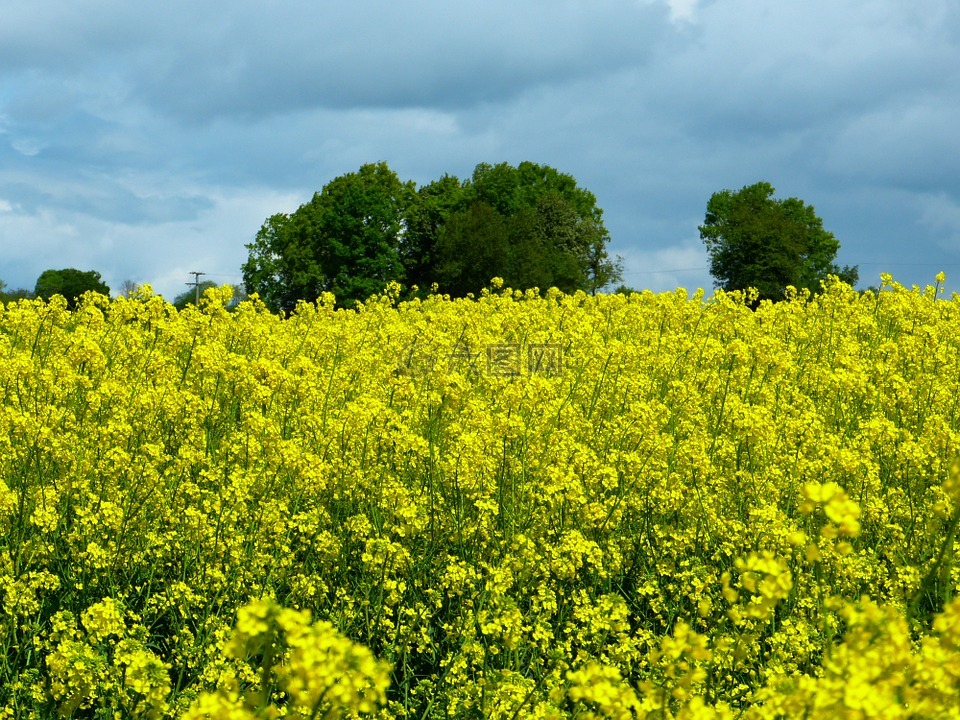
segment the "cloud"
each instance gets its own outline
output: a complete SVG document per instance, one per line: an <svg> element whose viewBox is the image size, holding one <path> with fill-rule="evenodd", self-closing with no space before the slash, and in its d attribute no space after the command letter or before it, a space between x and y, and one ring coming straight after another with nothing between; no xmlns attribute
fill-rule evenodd
<svg viewBox="0 0 960 720"><path fill-rule="evenodd" d="M670 9L670 19L674 22L692 22L695 18L698 4L698 0L668 0L668 4Z"/></svg>
<svg viewBox="0 0 960 720"><path fill-rule="evenodd" d="M155 29L150 23L158 18L156 14L142 4L135 5L118 0L97 0L81 3L67 3L56 0L6 0L4 4L4 20L0 28L0 75L25 69L64 72L74 75L98 63L103 57L136 49L149 41Z"/></svg>
<svg viewBox="0 0 960 720"><path fill-rule="evenodd" d="M960 154L960 137L955 129L960 113L960 98L922 97L911 103L902 102L851 118L833 137L823 159L830 170L845 178L913 189L926 192L947 185L960 186L960 169L955 160Z"/></svg>
<svg viewBox="0 0 960 720"><path fill-rule="evenodd" d="M46 209L130 226L196 219L199 213L209 207L209 201L201 195L176 189L161 189L153 186L149 180L128 174L97 173L90 170L68 173L61 177L52 177L35 170L0 172L0 190L8 197L13 197L25 213L39 214Z"/></svg>
<svg viewBox="0 0 960 720"><path fill-rule="evenodd" d="M44 141L33 138L25 137L13 141L11 145L16 151L27 157L33 157L43 150L47 145Z"/></svg>
<svg viewBox="0 0 960 720"><path fill-rule="evenodd" d="M924 14L898 2L830 2L823 0L772 5L756 0L728 0L700 8L696 30L676 37L657 60L659 72L638 76L639 92L647 96L663 121L677 122L696 134L719 139L779 135L803 129L828 128L839 120L885 107L891 100L904 101L928 91L938 94L960 81L960 49L940 23L948 23L956 30L959 16L946 1L934 2Z"/></svg>
<svg viewBox="0 0 960 720"><path fill-rule="evenodd" d="M509 99L533 87L606 72L638 63L646 57L659 32L653 13L631 2L539 2L515 3L465 2L453 8L428 2L389 4L367 0L333 6L316 5L307 17L263 24L252 6L238 13L231 29L210 42L194 43L161 66L144 87L149 102L185 117L209 117L210 113L259 115L313 108L403 107L460 108Z"/></svg>

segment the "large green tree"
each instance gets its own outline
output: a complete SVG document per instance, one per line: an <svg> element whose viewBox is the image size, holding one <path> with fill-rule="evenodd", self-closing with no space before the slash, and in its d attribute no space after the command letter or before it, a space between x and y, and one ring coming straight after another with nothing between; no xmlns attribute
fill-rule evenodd
<svg viewBox="0 0 960 720"><path fill-rule="evenodd" d="M399 248L405 213L415 191L412 183L405 183L384 163L363 165L358 172L337 177L294 213L274 215L265 222L252 244L247 245L249 256L242 268L244 281L249 291L258 293L269 307L286 310L292 309L298 300L314 301L323 291L333 292L340 303L349 306L383 290L387 283L401 278L403 274Z"/></svg>
<svg viewBox="0 0 960 720"><path fill-rule="evenodd" d="M99 272L93 271L83 271L73 268L67 268L59 270L48 269L41 273L36 282L34 293L36 297L48 300L55 295L62 295L67 301L69 309L75 309L81 296L86 292L91 291L110 296L110 289L101 278Z"/></svg>
<svg viewBox="0 0 960 720"><path fill-rule="evenodd" d="M710 270L715 280L715 286L727 290L743 290L754 287L758 292L758 299L783 300L787 285L819 292L823 280L831 274L852 285L859 279L857 266L836 266L834 259L839 249L839 242L832 233L825 230L813 207L796 198L774 199L774 187L766 182L759 182L736 191L725 190L713 194L708 203L704 223L699 229L710 259Z"/></svg>
<svg viewBox="0 0 960 720"><path fill-rule="evenodd" d="M478 280L481 273L461 260L464 247L489 242L491 238L487 229L476 223L465 225L462 221L468 208L481 208L476 213L492 212L501 222L506 241L499 273L508 285L519 288L555 286L568 293L580 289L593 292L618 280L622 273L620 261L611 260L605 249L610 236L603 224L602 213L593 194L578 186L574 178L551 167L522 161L517 167L504 163L493 165L482 163L476 167L470 180L463 182L457 210L442 218L437 233L438 243L434 249L433 272L443 290L455 294L478 291L489 282L489 278ZM450 231L445 228L447 221L456 223L457 242L450 242ZM464 270L458 277L450 276L450 269L460 266Z"/></svg>

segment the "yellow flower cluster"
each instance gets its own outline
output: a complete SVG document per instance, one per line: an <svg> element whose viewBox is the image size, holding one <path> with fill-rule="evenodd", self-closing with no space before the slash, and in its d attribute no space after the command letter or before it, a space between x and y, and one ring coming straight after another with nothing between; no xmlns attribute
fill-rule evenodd
<svg viewBox="0 0 960 720"><path fill-rule="evenodd" d="M935 621L933 634L925 636L917 649L905 618L893 608L879 605L865 598L859 602L844 604L843 614L847 627L843 642L824 658L820 674L775 679L757 694L758 706L748 716L757 718L804 717L816 720L834 718L960 718L957 689L960 681L960 601L952 601Z"/></svg>
<svg viewBox="0 0 960 720"><path fill-rule="evenodd" d="M752 552L747 558L736 558L735 566L739 573L739 582L742 589L751 594L749 600L741 610L735 604L727 614L733 622L738 625L742 623L743 618L752 618L765 621L772 617L777 603L787 597L793 586L791 572L785 563L775 558L769 550L760 555ZM725 572L721 577L724 598L732 604L740 600L741 593L730 587L731 573Z"/></svg>
<svg viewBox="0 0 960 720"><path fill-rule="evenodd" d="M253 659L255 666L242 668L255 679L248 683L243 682L244 672L221 674L216 691L202 693L182 716L182 720L216 720L220 718L340 718L351 712L369 714L384 702L389 679L388 666L378 661L367 648L355 644L338 634L330 623L322 621L311 623L310 613L283 608L270 601L260 600L241 607L232 635L224 648L226 657L243 662Z"/></svg>
<svg viewBox="0 0 960 720"><path fill-rule="evenodd" d="M955 717L960 688L960 565L954 562L960 514L960 298L943 299L937 287L906 289L886 277L880 291L861 293L834 281L821 294L793 293L785 303L752 305L743 293L597 295L493 289L474 299L428 298L403 301L397 286L347 312L329 294L280 317L254 299L229 308L230 288L208 290L199 306L178 311L146 288L130 299L88 295L74 312L59 298L0 305L0 698L0 717L127 718L600 718Z"/></svg>
<svg viewBox="0 0 960 720"><path fill-rule="evenodd" d="M134 614L126 611L112 598L108 597L82 611L79 628L73 615L67 611L58 612L50 619L51 631L46 642L46 667L50 681L49 697L56 702L58 715L68 717L79 711L97 709L101 711L107 710L120 716L155 718L163 717L168 708L167 699L171 689L167 665L148 647L142 626L128 630L127 619L136 622L139 618Z"/></svg>

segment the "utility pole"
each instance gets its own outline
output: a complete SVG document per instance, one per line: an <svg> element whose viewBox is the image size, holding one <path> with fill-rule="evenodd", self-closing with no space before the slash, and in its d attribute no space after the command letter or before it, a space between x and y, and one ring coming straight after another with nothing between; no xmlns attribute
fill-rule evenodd
<svg viewBox="0 0 960 720"><path fill-rule="evenodd" d="M188 274L194 275L194 281L185 283L185 284L195 286L195 304L199 307L199 289L200 285L199 278L201 275L205 275L207 273L195 271L190 271Z"/></svg>

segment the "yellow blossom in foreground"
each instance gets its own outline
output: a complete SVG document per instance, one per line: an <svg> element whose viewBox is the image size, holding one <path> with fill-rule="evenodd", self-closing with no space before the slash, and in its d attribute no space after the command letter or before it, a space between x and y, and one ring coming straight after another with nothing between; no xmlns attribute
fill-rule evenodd
<svg viewBox="0 0 960 720"><path fill-rule="evenodd" d="M339 635L329 622L311 622L310 613L281 607L268 600L259 600L240 608L233 633L225 648L226 654L240 661L255 659L263 665L258 684L241 691L238 678L225 678L225 687L215 692L201 694L183 716L183 720L198 720L202 718L279 716L291 718L334 718L373 713L385 700L385 693L389 683L388 666L380 662L366 649ZM284 698L282 705L270 707L269 699L275 696Z"/></svg>

